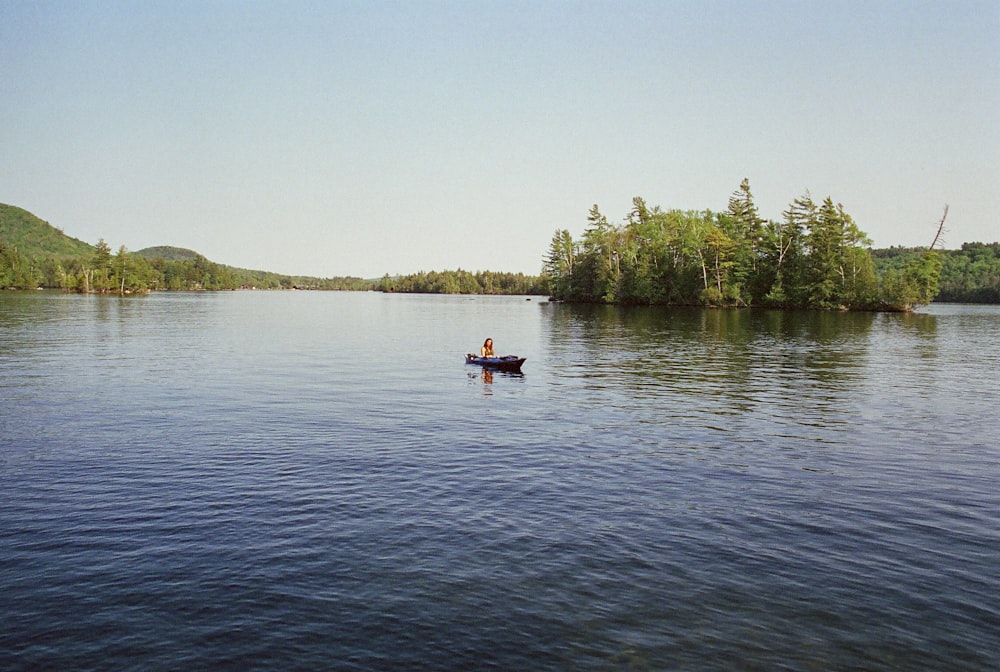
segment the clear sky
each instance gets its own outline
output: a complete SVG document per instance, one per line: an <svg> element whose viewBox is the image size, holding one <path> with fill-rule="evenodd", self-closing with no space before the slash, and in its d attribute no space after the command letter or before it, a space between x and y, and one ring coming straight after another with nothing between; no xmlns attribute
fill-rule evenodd
<svg viewBox="0 0 1000 672"><path fill-rule="evenodd" d="M877 246L929 244L945 204L949 204L947 246L1000 239L1000 2L963 0L588 1L441 0L273 2L0 0L0 201L25 208L77 238L135 250L158 244L191 248L220 263L290 274L367 276L460 268L537 274L556 228L580 236L593 203L613 222L621 222L638 194L652 207L721 210L746 176L763 217L774 219L803 192L840 202Z"/></svg>

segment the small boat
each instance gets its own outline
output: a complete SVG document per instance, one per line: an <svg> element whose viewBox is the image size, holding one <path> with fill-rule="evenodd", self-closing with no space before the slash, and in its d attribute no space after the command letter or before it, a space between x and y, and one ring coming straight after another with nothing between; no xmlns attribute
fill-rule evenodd
<svg viewBox="0 0 1000 672"><path fill-rule="evenodd" d="M509 355L497 357L482 357L471 354L466 354L466 363L479 365L486 368L504 371L519 372L523 363L526 358L520 358L515 355Z"/></svg>

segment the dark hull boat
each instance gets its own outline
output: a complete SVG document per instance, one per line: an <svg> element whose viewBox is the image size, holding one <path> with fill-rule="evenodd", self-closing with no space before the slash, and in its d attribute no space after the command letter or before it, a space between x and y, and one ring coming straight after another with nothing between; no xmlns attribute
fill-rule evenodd
<svg viewBox="0 0 1000 672"><path fill-rule="evenodd" d="M466 354L466 363L479 365L485 368L504 371L519 372L523 363L526 358L520 358L514 355L510 355L498 357L482 357L471 354Z"/></svg>

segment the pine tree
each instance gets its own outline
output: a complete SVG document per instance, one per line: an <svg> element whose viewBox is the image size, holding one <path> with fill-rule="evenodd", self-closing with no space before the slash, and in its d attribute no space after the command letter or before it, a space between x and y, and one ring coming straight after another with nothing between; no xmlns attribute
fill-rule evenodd
<svg viewBox="0 0 1000 672"><path fill-rule="evenodd" d="M111 249L109 245L101 238L98 243L91 261L90 273L88 273L89 285L89 291L101 292L105 292L111 289L113 284L112 273Z"/></svg>
<svg viewBox="0 0 1000 672"><path fill-rule="evenodd" d="M589 299L611 303L616 302L616 291L620 275L620 259L616 247L617 232L595 204L588 213L588 227L584 232L582 248L582 264L589 270L588 274L592 282L585 292Z"/></svg>
<svg viewBox="0 0 1000 672"><path fill-rule="evenodd" d="M576 245L568 230L562 229L555 232L551 241L549 253L544 262L543 273L549 278L551 294L555 297L561 299L573 297L574 270L576 253Z"/></svg>
<svg viewBox="0 0 1000 672"><path fill-rule="evenodd" d="M726 214L722 221L723 227L734 245L733 254L732 283L742 289L742 298L748 302L755 295L765 292L770 284L769 278L761 278L760 261L764 251L764 223L760 216L752 195L748 178L744 178L739 187L730 197Z"/></svg>

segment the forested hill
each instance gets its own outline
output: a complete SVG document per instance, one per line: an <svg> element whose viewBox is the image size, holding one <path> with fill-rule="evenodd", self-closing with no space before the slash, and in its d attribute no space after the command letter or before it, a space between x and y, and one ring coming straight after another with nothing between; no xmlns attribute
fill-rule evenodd
<svg viewBox="0 0 1000 672"><path fill-rule="evenodd" d="M16 250L22 256L35 259L47 257L65 258L93 255L94 246L65 234L62 230L51 225L30 212L12 205L0 204L0 243Z"/></svg>
<svg viewBox="0 0 1000 672"><path fill-rule="evenodd" d="M319 278L307 276L291 276L227 266L213 262L194 250L170 246L156 246L130 252L123 246L115 252L103 239L94 246L72 238L21 208L0 204L0 288L29 289L40 287L61 288L69 291L91 293L142 293L155 290L223 290L245 288L268 289L311 289L334 290L498 294L543 293L546 288L539 286L539 278L508 273L452 271L391 277L387 275L379 281L354 277Z"/></svg>
<svg viewBox="0 0 1000 672"><path fill-rule="evenodd" d="M305 276L289 276L263 271L237 268L215 263L194 251L177 247L161 246L130 252L122 245L115 254L104 240L92 245L71 237L30 212L12 205L0 204L0 288L31 289L42 287L62 288L68 291L138 293L162 289L182 290L255 288L372 289L373 281L356 278L316 278Z"/></svg>
<svg viewBox="0 0 1000 672"><path fill-rule="evenodd" d="M135 252L136 255L147 259L161 259L169 261L193 261L200 255L195 251L184 248L169 246L155 246L142 249Z"/></svg>

